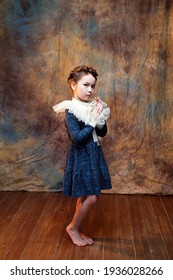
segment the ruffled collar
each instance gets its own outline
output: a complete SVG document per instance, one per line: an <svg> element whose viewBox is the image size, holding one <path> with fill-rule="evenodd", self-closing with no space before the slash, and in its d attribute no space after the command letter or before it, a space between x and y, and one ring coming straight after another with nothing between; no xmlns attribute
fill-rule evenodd
<svg viewBox="0 0 173 280"><path fill-rule="evenodd" d="M57 113L64 112L65 110L69 110L69 112L73 114L79 121L83 121L86 125L87 124L90 122L90 114L92 109L91 102L85 102L78 100L74 98L71 99L73 100L66 100L59 103L53 106L53 110Z"/></svg>

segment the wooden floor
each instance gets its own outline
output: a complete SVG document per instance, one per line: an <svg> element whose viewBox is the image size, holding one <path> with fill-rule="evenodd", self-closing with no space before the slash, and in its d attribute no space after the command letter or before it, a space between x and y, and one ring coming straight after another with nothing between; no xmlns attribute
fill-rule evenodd
<svg viewBox="0 0 173 280"><path fill-rule="evenodd" d="M152 260L162 259L164 260L173 259L173 196L124 195L102 194L96 206L91 212L85 226L86 233L94 238L94 244L86 247L76 247L71 242L65 231L66 226L70 222L75 206L75 199L63 197L61 193L57 193L17 192L0 192L0 259L7 259L16 260L23 259L27 260L44 259L59 259L63 260L82 259L94 259L98 260L105 259L111 259L116 260L123 259L128 260L143 259Z"/></svg>

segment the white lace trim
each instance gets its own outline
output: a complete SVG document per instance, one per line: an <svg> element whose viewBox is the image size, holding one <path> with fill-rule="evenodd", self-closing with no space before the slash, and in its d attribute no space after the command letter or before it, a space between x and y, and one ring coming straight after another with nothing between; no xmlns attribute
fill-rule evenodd
<svg viewBox="0 0 173 280"><path fill-rule="evenodd" d="M87 102L83 102L78 100L74 98L70 101L71 100L66 100L54 106L53 107L53 108L56 113L63 112L67 109L69 110L69 112L73 114L79 121L83 121L86 125L90 123L91 121L90 114L92 110L91 103Z"/></svg>
<svg viewBox="0 0 173 280"><path fill-rule="evenodd" d="M88 102L83 102L74 98L71 100L66 100L59 103L53 106L53 110L57 113L64 112L67 108L69 111L69 112L73 114L79 121L83 121L86 125L90 124L92 121L91 117L91 113L94 108L96 104L96 101ZM100 129L101 128L104 126L105 122L109 116L110 114L110 109L108 108L106 103L102 102L103 108L102 112L101 112L99 117L97 121L97 125ZM94 128L93 134L93 138L95 143L96 141L99 145L99 142L98 137Z"/></svg>

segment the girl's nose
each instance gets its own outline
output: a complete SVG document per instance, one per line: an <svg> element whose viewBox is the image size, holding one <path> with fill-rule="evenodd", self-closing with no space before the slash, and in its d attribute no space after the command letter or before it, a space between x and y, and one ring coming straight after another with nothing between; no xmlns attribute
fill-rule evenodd
<svg viewBox="0 0 173 280"><path fill-rule="evenodd" d="M91 94L92 90L91 86L89 86L88 90Z"/></svg>

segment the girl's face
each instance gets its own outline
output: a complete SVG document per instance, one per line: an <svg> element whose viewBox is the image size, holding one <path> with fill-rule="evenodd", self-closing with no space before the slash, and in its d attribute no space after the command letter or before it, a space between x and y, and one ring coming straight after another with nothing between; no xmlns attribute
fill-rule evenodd
<svg viewBox="0 0 173 280"><path fill-rule="evenodd" d="M74 94L74 98L78 100L88 102L91 98L93 96L96 84L96 81L94 77L90 74L85 74L79 81L75 82L73 81L71 84L72 89Z"/></svg>

